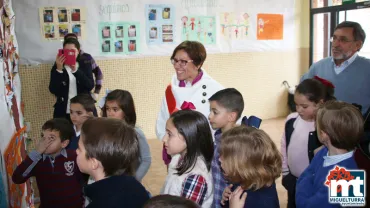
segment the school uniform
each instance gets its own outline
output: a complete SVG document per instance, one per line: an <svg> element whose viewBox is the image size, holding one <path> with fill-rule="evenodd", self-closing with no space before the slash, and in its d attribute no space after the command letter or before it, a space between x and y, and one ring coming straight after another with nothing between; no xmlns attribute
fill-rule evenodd
<svg viewBox="0 0 370 208"><path fill-rule="evenodd" d="M86 186L84 189L85 196L91 201L86 208L102 208L100 207L109 208L127 207L134 208L142 208L148 199L149 201L149 196L146 190L141 183L137 181L134 177L123 174L118 176L111 176L95 182Z"/></svg>
<svg viewBox="0 0 370 208"><path fill-rule="evenodd" d="M168 169L168 174L166 178L164 186L162 187L161 194L167 194L177 196L181 196L191 200L197 203L203 208L210 208L212 204L213 198L213 187L211 171L208 170L203 158L199 156L196 160L195 165L189 170L182 175L178 175L176 169L181 161L181 157L179 153L173 157Z"/></svg>

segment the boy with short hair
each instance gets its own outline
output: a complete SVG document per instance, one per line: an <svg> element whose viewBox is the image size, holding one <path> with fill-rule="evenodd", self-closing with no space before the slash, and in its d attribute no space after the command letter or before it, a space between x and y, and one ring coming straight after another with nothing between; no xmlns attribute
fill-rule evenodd
<svg viewBox="0 0 370 208"><path fill-rule="evenodd" d="M214 186L214 198L212 207L217 208L221 208L221 203L223 191L227 187L227 183L221 170L219 159L219 148L221 141L221 135L235 126L238 120L241 116L244 109L244 101L242 96L240 92L234 88L227 88L217 92L209 98L210 106L210 112L209 119L211 127L216 130L215 135L215 147L214 156L212 162L212 174Z"/></svg>
<svg viewBox="0 0 370 208"><path fill-rule="evenodd" d="M105 118L91 118L83 124L77 151L77 163L79 168L82 172L90 175L96 182L88 185L84 188L85 195L91 200L87 208L102 207L108 208L111 207L142 207L149 198L149 196L144 187L134 177L135 171L138 164L139 155L139 143L137 138L136 131L122 120Z"/></svg>
<svg viewBox="0 0 370 208"><path fill-rule="evenodd" d="M83 205L83 197L81 179L81 174L76 163L76 152L72 150L67 150L65 149L74 133L72 126L69 121L63 118L55 118L46 122L42 127L42 137L36 147L36 150L31 151L28 155L16 169L12 175L12 179L15 184L21 184L27 181L31 177L35 175L40 195L40 207L46 208L51 207L62 207L81 208Z"/></svg>
<svg viewBox="0 0 370 208"><path fill-rule="evenodd" d="M93 117L93 114L94 110L96 111L94 99L89 95L87 94L79 94L71 99L70 102L70 117L73 124L73 126L75 130L75 136L71 139L70 143L67 147L67 149L77 150L78 146L78 142L80 137L80 132L83 124L88 118Z"/></svg>
<svg viewBox="0 0 370 208"><path fill-rule="evenodd" d="M359 169L355 161L353 155L354 150L356 146L363 134L363 118L360 112L352 105L347 103L336 101L326 101L318 110L316 118L316 123L319 140L324 146L314 157L311 163L298 179L296 189L296 203L297 207L340 207L340 204L329 204L329 190L325 183L329 172L337 166L346 168L347 169Z"/></svg>

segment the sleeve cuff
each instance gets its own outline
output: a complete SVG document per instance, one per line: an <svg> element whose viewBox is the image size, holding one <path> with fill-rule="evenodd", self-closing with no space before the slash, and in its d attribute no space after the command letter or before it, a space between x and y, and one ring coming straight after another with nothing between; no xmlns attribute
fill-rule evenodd
<svg viewBox="0 0 370 208"><path fill-rule="evenodd" d="M63 70L60 70L56 69L57 72L62 73L63 73Z"/></svg>
<svg viewBox="0 0 370 208"><path fill-rule="evenodd" d="M34 151L31 151L28 155L33 162L35 162L39 161L42 157L42 155L38 152L36 150L32 150Z"/></svg>

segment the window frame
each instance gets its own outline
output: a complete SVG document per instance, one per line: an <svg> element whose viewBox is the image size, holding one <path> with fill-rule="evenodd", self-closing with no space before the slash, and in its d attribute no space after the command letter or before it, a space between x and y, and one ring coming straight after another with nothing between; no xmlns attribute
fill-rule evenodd
<svg viewBox="0 0 370 208"><path fill-rule="evenodd" d="M335 28L338 23L339 25L339 12L344 11L362 9L366 8L370 8L370 1L351 3L353 4L347 4L335 6L328 6L320 8L312 8L313 6L313 0L310 0L310 26L309 47L309 65L311 66L313 63L313 48L314 42L313 44L314 38L314 15L323 13L330 13L330 21L329 26L330 24L329 31L330 37L332 37ZM326 53L330 55L330 48L329 46ZM330 0L325 0L323 1L327 1L323 4L328 5L328 1L332 1Z"/></svg>

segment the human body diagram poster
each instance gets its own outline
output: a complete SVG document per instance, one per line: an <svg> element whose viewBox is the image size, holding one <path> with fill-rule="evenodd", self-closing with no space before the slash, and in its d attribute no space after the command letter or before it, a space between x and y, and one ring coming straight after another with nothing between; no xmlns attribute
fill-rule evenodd
<svg viewBox="0 0 370 208"><path fill-rule="evenodd" d="M147 42L148 45L157 44L174 43L175 37L175 9L172 5L158 4L150 4L145 6L146 29L145 33Z"/></svg>
<svg viewBox="0 0 370 208"><path fill-rule="evenodd" d="M216 20L215 16L196 16L190 15L188 16L182 16L181 19L181 36L183 41L186 40L198 41L206 45L212 44L216 44Z"/></svg>
<svg viewBox="0 0 370 208"><path fill-rule="evenodd" d="M86 25L86 8L80 7L40 7L39 10L40 26L42 39L47 40L63 40L65 35L69 33L74 33L81 39L86 39L86 32L87 34Z"/></svg>

